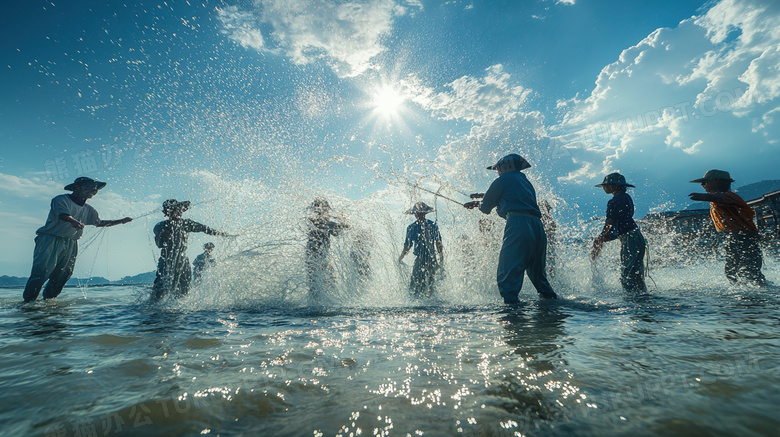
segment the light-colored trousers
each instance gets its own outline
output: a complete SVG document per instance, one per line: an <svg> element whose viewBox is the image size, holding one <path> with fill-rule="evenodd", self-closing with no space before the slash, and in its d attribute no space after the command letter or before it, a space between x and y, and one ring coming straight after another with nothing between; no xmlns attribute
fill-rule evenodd
<svg viewBox="0 0 780 437"><path fill-rule="evenodd" d="M553 297L555 294L545 275L547 239L541 220L534 216L522 213L508 212L502 246L500 253L497 274L497 285L505 303L518 303L518 295L523 285L524 273L528 276L538 293L545 297Z"/></svg>
<svg viewBox="0 0 780 437"><path fill-rule="evenodd" d="M78 241L67 238L59 237L47 234L38 234L35 239L35 246L31 273L23 293L24 302L33 301L37 298L44 283L48 280L43 295L44 299L56 298L61 292L63 287L72 275L78 252Z"/></svg>

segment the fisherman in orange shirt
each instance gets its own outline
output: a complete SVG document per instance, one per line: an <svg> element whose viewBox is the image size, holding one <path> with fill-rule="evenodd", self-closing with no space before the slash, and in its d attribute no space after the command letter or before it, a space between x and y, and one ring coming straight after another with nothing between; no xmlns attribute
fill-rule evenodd
<svg viewBox="0 0 780 437"><path fill-rule="evenodd" d="M737 194L730 191L733 180L728 172L720 170L709 170L702 178L691 181L693 183L700 183L707 193L690 193L690 199L696 201L710 201L710 215L716 228L720 232L727 232L725 247L726 256L725 273L727 278L732 282L742 279L757 285L766 285L766 279L761 272L762 262L762 255L759 245L759 237L758 230L753 220L756 212Z"/></svg>

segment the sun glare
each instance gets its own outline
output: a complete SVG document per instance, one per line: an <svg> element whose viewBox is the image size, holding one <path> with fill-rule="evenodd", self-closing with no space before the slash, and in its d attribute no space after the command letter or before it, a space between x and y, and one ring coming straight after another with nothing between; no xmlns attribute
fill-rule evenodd
<svg viewBox="0 0 780 437"><path fill-rule="evenodd" d="M404 101L404 97L397 92L392 86L384 85L376 89L373 100L374 110L377 113L389 117L393 117L397 115Z"/></svg>

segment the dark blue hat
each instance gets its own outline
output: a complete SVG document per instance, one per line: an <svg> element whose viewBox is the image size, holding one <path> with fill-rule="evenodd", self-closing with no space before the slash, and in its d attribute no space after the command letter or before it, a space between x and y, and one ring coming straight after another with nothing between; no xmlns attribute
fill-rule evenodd
<svg viewBox="0 0 780 437"><path fill-rule="evenodd" d="M624 176L616 172L617 173L612 173L604 177L603 183L594 186L599 187L606 185L615 185L629 187L636 187L633 185L627 183Z"/></svg>
<svg viewBox="0 0 780 437"><path fill-rule="evenodd" d="M88 186L97 188L99 190L106 186L106 182L101 182L88 177L77 177L74 182L65 186L63 190L71 191L75 191L79 187Z"/></svg>

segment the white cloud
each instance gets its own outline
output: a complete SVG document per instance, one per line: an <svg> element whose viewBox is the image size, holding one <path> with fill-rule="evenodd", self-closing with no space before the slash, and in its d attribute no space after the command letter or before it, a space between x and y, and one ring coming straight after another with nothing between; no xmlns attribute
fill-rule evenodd
<svg viewBox="0 0 780 437"><path fill-rule="evenodd" d="M780 35L780 2L769 0L723 0L699 17L683 21L674 29L658 29L634 46L623 51L616 62L603 68L590 95L558 103L564 115L561 123L550 130L556 132L559 145L570 144L571 167L565 179L597 178L596 170L619 167L650 174L655 165L668 168L713 167L740 162L752 174L759 168L768 176L771 168L767 163L777 157L767 145L780 134L774 112L780 103ZM583 161L584 155L594 161Z"/></svg>
<svg viewBox="0 0 780 437"><path fill-rule="evenodd" d="M384 51L382 39L391 33L394 20L423 6L416 0L401 2L393 0L380 0L362 3L356 2L322 2L314 0L255 0L255 10L245 11L233 6L218 10L218 17L222 24L222 32L242 45L259 50L280 51L297 64L305 64L320 59L325 60L339 77L354 77L373 67L372 59ZM269 29L265 39L260 26Z"/></svg>
<svg viewBox="0 0 780 437"><path fill-rule="evenodd" d="M502 65L498 64L488 68L484 77L480 78L464 76L446 85L449 91L437 92L421 84L419 80L413 77L408 78L400 83L406 97L442 119L449 120L464 120L480 125L489 125L514 118L519 114L531 91L519 85L512 85L510 75L504 71Z"/></svg>
<svg viewBox="0 0 780 437"><path fill-rule="evenodd" d="M221 32L244 47L260 50L264 48L264 39L261 32L256 27L256 21L254 16L248 12L239 10L236 6L229 6L223 9L217 9L217 17L222 24L222 28Z"/></svg>
<svg viewBox="0 0 780 437"><path fill-rule="evenodd" d="M548 151L545 142L547 135L543 114L527 109L528 100L533 91L520 85L499 63L486 69L481 77L463 76L436 89L424 85L421 80L411 75L398 83L398 88L406 101L413 102L440 119L461 122L466 125L466 131L448 136L446 142L439 147L435 175L455 186L485 189L478 184L493 176L484 168L508 153L522 153L541 173L550 169L543 164L548 158L542 155ZM430 163L426 163L426 171L430 174Z"/></svg>
<svg viewBox="0 0 780 437"><path fill-rule="evenodd" d="M48 199L62 192L62 184L47 180L36 178L32 178L28 179L12 175L0 173L0 192L4 192L16 197L23 198Z"/></svg>

